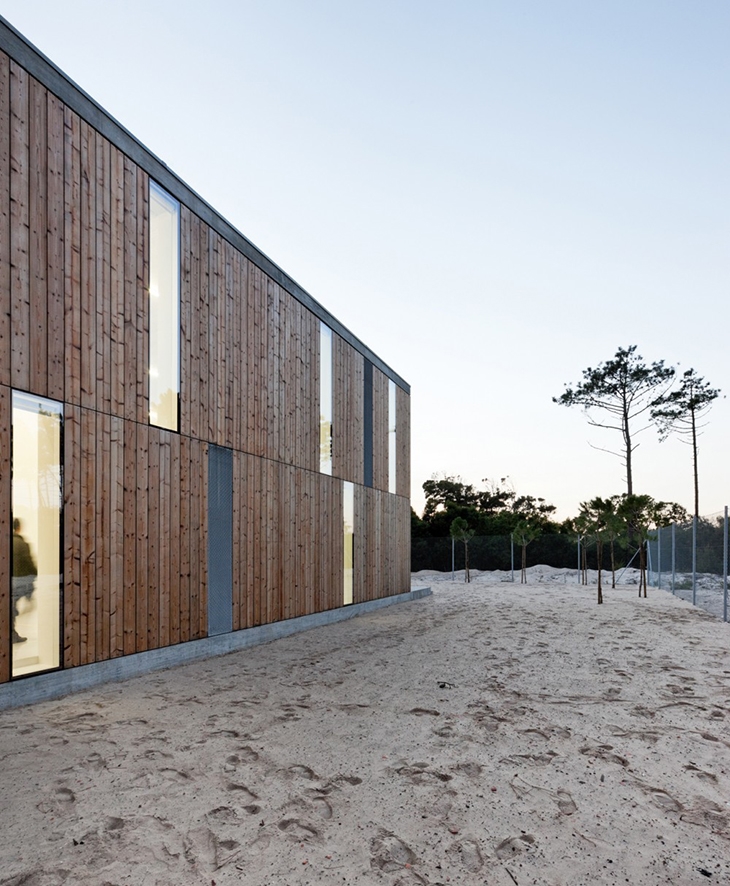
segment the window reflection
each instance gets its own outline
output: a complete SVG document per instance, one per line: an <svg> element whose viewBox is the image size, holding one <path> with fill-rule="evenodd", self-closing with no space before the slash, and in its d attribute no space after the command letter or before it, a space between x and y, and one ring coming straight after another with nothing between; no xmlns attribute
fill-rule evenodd
<svg viewBox="0 0 730 886"><path fill-rule="evenodd" d="M60 667L60 610L62 586L60 544L62 496L61 444L62 422L62 407L58 403L14 392L12 422L12 511L13 521L11 599L12 613L12 676L16 676Z"/></svg>
<svg viewBox="0 0 730 886"><path fill-rule="evenodd" d="M149 378L150 424L173 430L178 430L179 366L179 204L151 181L150 186L150 335Z"/></svg>
<svg viewBox="0 0 730 886"><path fill-rule="evenodd" d="M320 472L330 475L332 474L332 413L333 409L332 378L332 330L322 322L320 328Z"/></svg>
<svg viewBox="0 0 730 886"><path fill-rule="evenodd" d="M353 603L354 555L354 484L343 480L343 520L344 554L343 561L344 573L343 604L347 605Z"/></svg>

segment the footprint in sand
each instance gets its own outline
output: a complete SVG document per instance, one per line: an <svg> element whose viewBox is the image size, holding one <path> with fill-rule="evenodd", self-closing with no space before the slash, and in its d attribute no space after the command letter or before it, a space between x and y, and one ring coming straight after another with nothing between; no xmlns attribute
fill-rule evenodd
<svg viewBox="0 0 730 886"><path fill-rule="evenodd" d="M557 803L560 813L566 815L571 815L577 811L577 807L570 793L562 789L557 791Z"/></svg>
<svg viewBox="0 0 730 886"><path fill-rule="evenodd" d="M234 824L238 821L238 816L234 809L228 806L221 806L209 811L206 816L208 820L219 825Z"/></svg>
<svg viewBox="0 0 730 886"><path fill-rule="evenodd" d="M37 808L44 814L59 813L69 810L71 806L75 803L76 798L74 792L70 789L62 786L55 789L51 798L38 804Z"/></svg>
<svg viewBox="0 0 730 886"><path fill-rule="evenodd" d="M233 792L238 792L243 795L243 799L255 800L259 798L255 793L242 784L241 784L231 782L226 785L226 790Z"/></svg>
<svg viewBox="0 0 730 886"><path fill-rule="evenodd" d="M305 765L299 764L289 767L287 771L293 776L300 777L309 780L316 780L320 777L311 768Z"/></svg>
<svg viewBox="0 0 730 886"><path fill-rule="evenodd" d="M281 830L292 836L298 841L305 841L320 837L316 828L297 818L285 818L278 822L277 826Z"/></svg>
<svg viewBox="0 0 730 886"><path fill-rule="evenodd" d="M529 834L522 834L516 837L504 839L496 848L495 853L500 860L505 860L528 850L535 844L535 839L533 835Z"/></svg>
<svg viewBox="0 0 730 886"><path fill-rule="evenodd" d="M258 761L260 755L248 745L239 748L238 751L239 761L251 763Z"/></svg>
<svg viewBox="0 0 730 886"><path fill-rule="evenodd" d="M454 843L447 851L448 855L465 867L470 873L477 873L483 866L484 862L481 850L476 839L472 838L467 838L459 842Z"/></svg>
<svg viewBox="0 0 730 886"><path fill-rule="evenodd" d="M467 761L460 763L455 767L458 772L471 778L476 778L481 775L483 767L478 763L474 761Z"/></svg>
<svg viewBox="0 0 730 886"><path fill-rule="evenodd" d="M332 818L333 812L331 804L323 797L316 797L312 800L312 804L316 813L324 820L328 820Z"/></svg>
<svg viewBox="0 0 730 886"><path fill-rule="evenodd" d="M665 811L674 812L679 812L683 810L683 805L666 792L660 789L654 789L650 794L652 800L656 806Z"/></svg>
<svg viewBox="0 0 730 886"><path fill-rule="evenodd" d="M371 853L371 867L385 872L401 871L406 864L413 865L416 861L416 856L412 849L392 832L380 829L377 837L373 838L370 845Z"/></svg>

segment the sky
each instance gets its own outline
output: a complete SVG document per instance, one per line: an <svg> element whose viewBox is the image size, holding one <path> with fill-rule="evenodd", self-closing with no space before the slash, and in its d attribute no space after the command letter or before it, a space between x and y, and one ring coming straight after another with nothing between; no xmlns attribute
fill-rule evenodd
<svg viewBox="0 0 730 886"><path fill-rule="evenodd" d="M621 448L618 434L590 427L582 413L551 402L588 367L609 360L620 346L636 345L643 358L694 369L723 392L730 392L730 261L730 4L725 0L457 0L447 4L425 0L206 0L127 0L123 3L82 0L0 0L0 14L409 383L412 403L412 505L422 512L422 482L436 475L458 475L471 484L507 477L518 493L544 497L566 518L586 499L626 491L622 463L599 448ZM662 443L649 427L634 455L634 490L692 507L692 451L677 438ZM700 443L701 514L715 513L730 502L730 399L717 400Z"/></svg>

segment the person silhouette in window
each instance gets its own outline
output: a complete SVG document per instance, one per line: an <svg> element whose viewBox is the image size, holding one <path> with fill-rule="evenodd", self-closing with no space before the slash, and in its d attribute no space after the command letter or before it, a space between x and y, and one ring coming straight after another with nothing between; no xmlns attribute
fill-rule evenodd
<svg viewBox="0 0 730 886"><path fill-rule="evenodd" d="M13 522L12 602L13 606L12 639L13 644L25 642L28 638L20 636L16 629L16 619L18 615L17 602L23 597L30 600L35 588L35 582L37 575L37 569L29 545L20 533L22 523L16 517Z"/></svg>

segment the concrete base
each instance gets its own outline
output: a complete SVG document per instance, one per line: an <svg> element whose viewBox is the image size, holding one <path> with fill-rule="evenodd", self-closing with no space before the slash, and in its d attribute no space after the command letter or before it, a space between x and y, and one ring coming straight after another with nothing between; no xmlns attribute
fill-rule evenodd
<svg viewBox="0 0 730 886"><path fill-rule="evenodd" d="M56 698L107 683L123 680L151 672L236 651L265 643L316 627L331 624L388 606L422 598L432 594L430 587L415 588L409 592L349 606L175 645L69 669L26 677L0 686L0 710L16 707Z"/></svg>

